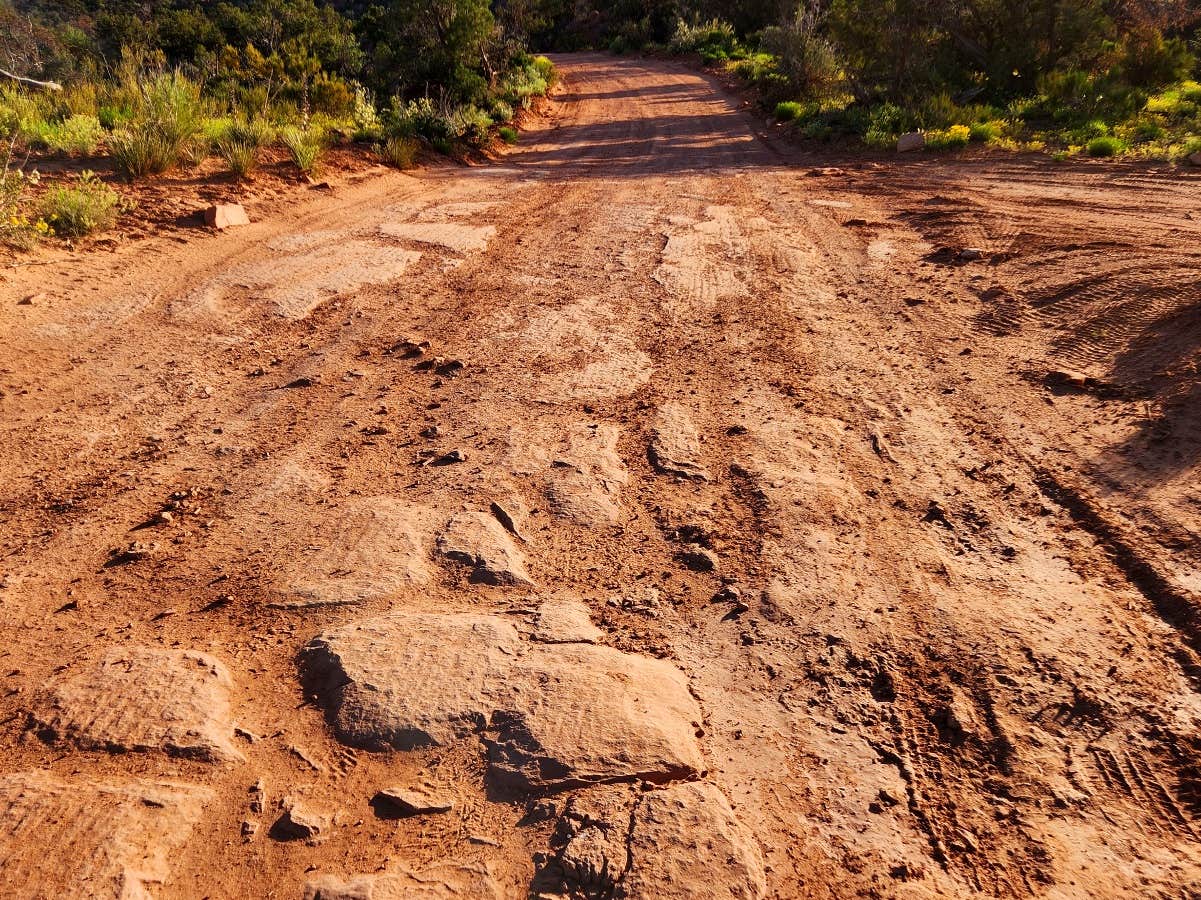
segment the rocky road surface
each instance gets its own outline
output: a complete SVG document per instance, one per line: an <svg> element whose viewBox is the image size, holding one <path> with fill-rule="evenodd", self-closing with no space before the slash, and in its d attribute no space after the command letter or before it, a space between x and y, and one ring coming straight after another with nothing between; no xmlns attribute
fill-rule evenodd
<svg viewBox="0 0 1201 900"><path fill-rule="evenodd" d="M1201 894L1201 563L1197 482L1201 255L1197 174L1107 164L1065 168L1037 158L848 160L780 145L744 103L704 76L669 62L564 56L564 84L545 118L497 165L374 175L222 237L156 241L5 272L0 289L0 754L0 886L17 898L729 898L995 896L1187 897Z"/></svg>

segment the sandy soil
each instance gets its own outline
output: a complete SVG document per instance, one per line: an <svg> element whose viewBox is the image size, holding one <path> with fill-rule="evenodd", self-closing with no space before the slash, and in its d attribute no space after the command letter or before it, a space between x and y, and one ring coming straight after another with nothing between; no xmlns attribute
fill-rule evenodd
<svg viewBox="0 0 1201 900"><path fill-rule="evenodd" d="M564 56L565 85L546 117L500 163L346 182L224 236L152 239L6 272L0 294L0 661L3 673L0 881L7 896L155 898L1089 896L1183 897L1201 893L1201 592L1198 484L1199 176L1121 164L1057 167L1041 158L841 160L779 145L719 84L671 62Z"/></svg>

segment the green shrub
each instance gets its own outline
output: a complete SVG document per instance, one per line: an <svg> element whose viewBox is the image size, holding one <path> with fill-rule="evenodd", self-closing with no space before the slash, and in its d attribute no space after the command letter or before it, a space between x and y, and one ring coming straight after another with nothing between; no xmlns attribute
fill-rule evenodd
<svg viewBox="0 0 1201 900"><path fill-rule="evenodd" d="M1130 140L1134 143L1142 144L1160 140L1166 136L1166 130L1160 123L1153 120L1145 120L1136 124L1130 131Z"/></svg>
<svg viewBox="0 0 1201 900"><path fill-rule="evenodd" d="M552 61L544 55L534 56L532 64L539 76L545 84L544 92L558 82L559 77L557 69Z"/></svg>
<svg viewBox="0 0 1201 900"><path fill-rule="evenodd" d="M42 198L39 205L41 217L53 230L55 234L67 237L80 237L108 230L115 224L123 208L122 200L119 194L108 185L98 179L93 172L84 171L76 179L72 185L54 185Z"/></svg>
<svg viewBox="0 0 1201 900"><path fill-rule="evenodd" d="M490 130L493 125L492 119L484 112L474 105L469 105L456 108L450 117L451 129L451 135L473 146L482 146L488 142Z"/></svg>
<svg viewBox="0 0 1201 900"><path fill-rule="evenodd" d="M675 32L669 43L669 49L677 53L699 52L703 55L726 58L735 50L737 42L734 26L726 22L715 18L706 22L694 24L690 24L681 19L677 21Z"/></svg>
<svg viewBox="0 0 1201 900"><path fill-rule="evenodd" d="M1112 157L1122 152L1126 148L1120 139L1112 136L1102 136L1091 139L1086 146L1086 150L1089 156L1096 157Z"/></svg>
<svg viewBox="0 0 1201 900"><path fill-rule="evenodd" d="M503 100L498 99L493 101L491 108L491 116L493 120L499 123L506 124L512 121L514 117L514 111L511 105Z"/></svg>
<svg viewBox="0 0 1201 900"><path fill-rule="evenodd" d="M380 149L380 154L383 160L401 169L410 169L414 167L420 146L419 142L415 138L399 135L395 135L386 139Z"/></svg>
<svg viewBox="0 0 1201 900"><path fill-rule="evenodd" d="M512 145L516 144L519 139L519 132L514 128L506 126L499 129L499 137L506 143Z"/></svg>
<svg viewBox="0 0 1201 900"><path fill-rule="evenodd" d="M127 126L114 133L109 141L111 154L118 171L132 178L163 172L175 166L192 148L192 144L203 130L203 116L199 87L181 74L172 72L138 84L137 111Z"/></svg>
<svg viewBox="0 0 1201 900"><path fill-rule="evenodd" d="M457 136L455 123L446 115L436 108L430 98L421 98L405 103L398 98L394 98L390 108L384 117L383 130L386 135L407 137L422 136L430 140L447 139Z"/></svg>
<svg viewBox="0 0 1201 900"><path fill-rule="evenodd" d="M946 129L937 129L926 132L926 148L934 150L942 150L957 149L967 146L970 140L971 130L969 126L958 124Z"/></svg>
<svg viewBox="0 0 1201 900"><path fill-rule="evenodd" d="M800 103L795 101L783 101L778 103L775 108L775 119L780 122L791 122L796 120L801 117L806 108Z"/></svg>
<svg viewBox="0 0 1201 900"><path fill-rule="evenodd" d="M28 189L39 182L37 171L26 174L21 167L13 162L7 143L17 131L18 125L15 115L0 106L0 139L6 139L4 146L0 150L0 243L13 248L25 250L32 248L38 241L52 233L49 224L42 218L30 219L25 209Z"/></svg>
<svg viewBox="0 0 1201 900"><path fill-rule="evenodd" d="M274 140L274 132L269 123L262 119L237 120L229 127L227 133L215 143L217 151L234 175L239 179L246 178L258 168L260 150Z"/></svg>
<svg viewBox="0 0 1201 900"><path fill-rule="evenodd" d="M51 126L45 135L45 144L49 150L75 156L94 156L105 131L97 116L86 114L76 114L61 122Z"/></svg>
<svg viewBox="0 0 1201 900"><path fill-rule="evenodd" d="M315 174L320 166L321 159L325 152L326 140L324 133L312 127L304 129L291 126L280 130L280 137L297 168L306 175Z"/></svg>
<svg viewBox="0 0 1201 900"><path fill-rule="evenodd" d="M1005 128L1004 122L997 120L986 121L973 123L970 127L969 138L972 142L985 143L995 141L1003 135Z"/></svg>

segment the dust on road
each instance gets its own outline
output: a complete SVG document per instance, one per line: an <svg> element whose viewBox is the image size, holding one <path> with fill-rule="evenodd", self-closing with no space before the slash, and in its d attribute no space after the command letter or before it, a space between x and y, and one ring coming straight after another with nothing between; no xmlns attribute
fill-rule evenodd
<svg viewBox="0 0 1201 900"><path fill-rule="evenodd" d="M380 175L227 236L180 245L166 240L13 273L0 290L0 610L5 678L0 789L0 885L16 897L424 897L1185 896L1201 890L1201 621L1197 501L1198 177L1108 164L1059 169L1043 159L849 161L781 146L717 83L673 63L582 55L560 59L565 85L544 121L498 166Z"/></svg>

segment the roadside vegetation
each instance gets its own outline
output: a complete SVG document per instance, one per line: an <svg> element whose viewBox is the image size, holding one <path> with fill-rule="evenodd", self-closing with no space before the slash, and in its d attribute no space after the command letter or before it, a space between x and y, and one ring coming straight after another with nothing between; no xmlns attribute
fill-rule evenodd
<svg viewBox="0 0 1201 900"><path fill-rule="evenodd" d="M488 0L401 0L370 6L314 0L232 0L219 4L185 0L162 0L148 6L133 0L67 0L51 2L0 1L0 56L16 78L0 78L0 243L25 249L48 237L78 238L111 228L125 207L111 182L146 180L176 169L215 165L233 181L252 179L265 162L285 160L304 176L317 177L331 148L359 148L394 166L412 168L423 153L461 154L515 139L514 119L554 85L557 75L548 58L529 54L521 23L494 11Z"/></svg>
<svg viewBox="0 0 1201 900"><path fill-rule="evenodd" d="M545 40L565 46L604 46L615 52L645 51L695 55L756 87L768 111L806 138L892 148L900 135L921 130L929 149L952 150L973 144L1054 152L1061 159L1084 155L1182 159L1201 151L1201 7L1187 0L1038 0L1017 4L996 0L744 0L718 3L713 0L616 0L611 4L544 1Z"/></svg>

